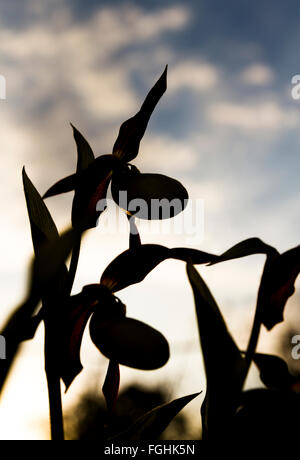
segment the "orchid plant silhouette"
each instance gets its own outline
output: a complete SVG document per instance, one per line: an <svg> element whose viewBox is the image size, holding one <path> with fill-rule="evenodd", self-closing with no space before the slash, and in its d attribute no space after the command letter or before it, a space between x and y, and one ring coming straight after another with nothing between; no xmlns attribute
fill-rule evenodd
<svg viewBox="0 0 300 460"><path fill-rule="evenodd" d="M244 390L245 381L252 361L259 367L262 382L269 388L276 391L275 399L284 392L288 392L289 403L299 407L299 396L294 389L299 387L299 380L290 374L285 362L278 357L255 352L262 325L269 330L283 320L284 309L288 299L294 292L294 285L300 270L300 245L282 254L256 237L238 243L220 256L191 248L170 248L155 244L142 244L135 219L160 219L172 217L186 208L188 193L182 184L175 179L159 174L142 174L131 162L138 155L140 144L152 113L167 88L167 67L148 94L138 113L122 124L111 154L95 157L91 147L81 133L72 125L77 151L77 168L75 173L58 181L41 197L23 168L23 181L34 250L34 256L31 266L31 280L25 301L11 315L1 331L7 342L7 359L0 362L0 392L22 341L32 339L42 320L45 327L45 367L48 385L51 431L52 439L64 439L63 420L60 381L64 382L67 390L81 370L80 351L83 334L89 320L90 339L109 362L102 389L111 416L117 401L120 379L119 365L123 365L142 370L154 370L166 365L170 355L168 342L162 334L145 323L126 316L126 307L115 293L141 281L165 259L182 260L186 265L188 279L194 295L198 328L206 375L206 393L201 409L203 439L220 438L237 427L256 397ZM224 321L221 311L204 281L194 266L200 264L213 265L255 254L266 254L266 260L258 292L255 317L246 352L239 350ZM81 243L85 232L95 227L105 208L106 195L110 184L113 199L125 212L129 221L129 248L119 255L106 267L98 283L83 286L81 293L71 294L79 260ZM157 407L136 421L134 425L113 439L120 440L151 439L161 433L180 410L200 393L196 393ZM74 191L71 217L72 227L60 235L44 200L53 196ZM153 200L177 201L181 204L168 213L151 214L148 210ZM143 211L132 205L137 199L145 202L147 206ZM126 192L127 201L120 199L122 192ZM219 349L227 359L219 360ZM70 255L72 260L67 268L66 262ZM258 393L258 402L263 397Z"/></svg>

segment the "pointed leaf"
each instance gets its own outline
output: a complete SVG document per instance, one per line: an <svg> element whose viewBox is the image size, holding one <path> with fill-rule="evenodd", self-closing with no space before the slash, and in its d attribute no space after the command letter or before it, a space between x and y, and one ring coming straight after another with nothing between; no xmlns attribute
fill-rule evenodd
<svg viewBox="0 0 300 460"><path fill-rule="evenodd" d="M57 240L46 242L40 246L34 262L34 281L36 288L41 294L41 296L45 294L46 290L53 291L54 287L52 283L60 276L61 278L60 283L66 281L65 277L67 273L64 263L69 256L73 248L78 242L81 236L81 232L75 229L69 229L62 234Z"/></svg>
<svg viewBox="0 0 300 460"><path fill-rule="evenodd" d="M286 362L278 356L270 355L266 354L256 353L254 356L254 361L260 371L260 377L262 381L267 387L275 389L286 389L290 388L295 381L295 377L290 374Z"/></svg>
<svg viewBox="0 0 300 460"><path fill-rule="evenodd" d="M113 154L118 158L127 162L135 158L138 154L140 142L144 134L151 115L158 102L166 90L167 86L167 67L157 82L148 94L139 112L133 117L126 121L121 125L118 137L113 148Z"/></svg>
<svg viewBox="0 0 300 460"><path fill-rule="evenodd" d="M220 432L227 420L233 416L237 408L238 401L245 376L245 362L238 348L230 334L220 311L214 299L207 286L199 274L191 264L187 264L187 273L194 295L199 334L204 362L207 381L207 388L205 400L202 407L203 426L204 436L208 433L214 434Z"/></svg>
<svg viewBox="0 0 300 460"><path fill-rule="evenodd" d="M24 190L27 206L30 223L31 226L32 238L35 251L37 251L40 244L41 244L47 240L57 240L59 235L55 224L43 200L25 172L25 168L23 168L23 180Z"/></svg>
<svg viewBox="0 0 300 460"><path fill-rule="evenodd" d="M130 367L143 370L152 370L157 369L165 365L169 358L169 348L168 343L162 334L148 325L134 319L124 317L124 318L103 321L102 316L95 312L91 319L90 326L90 335L93 342L100 351L103 354L108 358L114 360L120 364Z"/></svg>
<svg viewBox="0 0 300 460"><path fill-rule="evenodd" d="M167 259L172 258L188 262L190 259L192 263L198 264L207 263L214 259L214 255L204 252L188 248L176 248L170 249L161 245L149 244L144 244L128 250L118 256L107 266L102 275L100 282L114 292L116 292L133 284L141 282L158 264Z"/></svg>
<svg viewBox="0 0 300 460"><path fill-rule="evenodd" d="M148 441L157 439L163 432L179 412L190 402L197 397L201 393L197 393L179 398L170 402L157 407L148 412L142 416L128 429L122 433L114 437L109 439L109 441Z"/></svg>
<svg viewBox="0 0 300 460"><path fill-rule="evenodd" d="M46 283L49 285L54 281L54 275L56 278L56 282L50 286L50 290L47 295L54 295L54 290L61 291L66 280L67 272L64 262L70 253L74 244L80 237L77 231L73 231L67 232L60 238L55 224L46 206L39 193L31 182L23 167L23 176L24 190L27 206L31 229L33 245L35 253L34 270L35 272L33 277L36 289L46 297Z"/></svg>
<svg viewBox="0 0 300 460"><path fill-rule="evenodd" d="M34 291L30 291L26 300L12 312L3 327L0 333L6 339L6 357L4 360L0 360L0 394L1 394L3 387L18 351L20 343L26 338L26 335L30 326L30 319L38 305L40 298Z"/></svg>
<svg viewBox="0 0 300 460"><path fill-rule="evenodd" d="M210 265L247 256L255 254L259 254L274 255L278 254L277 250L271 246L266 244L258 238L250 238L237 244L216 258Z"/></svg>
<svg viewBox="0 0 300 460"><path fill-rule="evenodd" d="M120 381L120 370L119 365L115 360L110 360L104 384L103 383L102 391L105 398L107 407L109 414L112 414L115 408L118 397Z"/></svg>
<svg viewBox="0 0 300 460"><path fill-rule="evenodd" d="M37 255L32 263L30 285L27 297L23 304L16 308L4 325L1 333L6 339L7 347L6 360L1 361L0 370L0 392L2 388L19 348L20 343L28 338L32 338L40 322L44 316L40 314L33 318L31 318L41 299L48 295L52 291L55 295L61 287L58 282L63 282L63 278L57 279L58 273L66 273L62 269L65 261L69 255L78 237L75 231L71 230L62 235L61 239L45 242L42 244L38 245Z"/></svg>
<svg viewBox="0 0 300 460"><path fill-rule="evenodd" d="M92 149L87 141L84 137L75 127L71 122L71 126L73 130L74 139L76 143L77 147L77 173L81 172L82 171L88 167L95 159L95 157Z"/></svg>

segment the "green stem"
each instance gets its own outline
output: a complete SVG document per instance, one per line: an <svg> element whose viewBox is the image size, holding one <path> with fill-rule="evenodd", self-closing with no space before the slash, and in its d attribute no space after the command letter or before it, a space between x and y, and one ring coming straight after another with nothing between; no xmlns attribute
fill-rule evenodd
<svg viewBox="0 0 300 460"><path fill-rule="evenodd" d="M261 326L260 310L257 305L252 329L247 349L245 356L246 367L245 372L245 379L246 379L255 353L259 337Z"/></svg>
<svg viewBox="0 0 300 460"><path fill-rule="evenodd" d="M63 418L60 381L60 377L57 371L56 358L56 352L55 336L49 322L45 320L45 368L47 380L49 401L51 436L51 440L64 440L64 435Z"/></svg>
<svg viewBox="0 0 300 460"><path fill-rule="evenodd" d="M47 318L45 318L45 368L47 380L49 400L50 421L51 431L51 440L64 440L64 435L63 418L60 381L60 375L57 366L57 359L59 351L57 346L55 325ZM78 265L81 245L81 238L73 249L67 281L66 290L66 294L70 295L73 285Z"/></svg>
<svg viewBox="0 0 300 460"><path fill-rule="evenodd" d="M69 295L71 293L74 282L77 269L78 265L80 252L81 244L81 237L78 242L74 247L72 253L68 277L67 287Z"/></svg>

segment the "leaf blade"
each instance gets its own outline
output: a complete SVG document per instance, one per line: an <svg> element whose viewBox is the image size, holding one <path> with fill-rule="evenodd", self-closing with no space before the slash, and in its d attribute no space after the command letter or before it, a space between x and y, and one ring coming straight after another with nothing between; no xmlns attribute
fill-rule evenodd
<svg viewBox="0 0 300 460"><path fill-rule="evenodd" d="M201 392L192 394L172 401L157 407L148 412L142 416L127 430L120 434L109 439L109 441L123 441L121 440L132 441L141 440L146 441L156 439L160 436L174 418L186 405L198 396Z"/></svg>
<svg viewBox="0 0 300 460"><path fill-rule="evenodd" d="M197 320L200 340L204 362L207 381L207 389L205 399L201 409L203 422L203 431L204 437L212 435L219 434L226 420L234 415L242 387L245 376L245 360L243 359L239 350L228 330L225 322L217 304L206 284L192 264L187 263L187 275L193 291L195 303ZM220 376L226 376L221 385L220 384ZM220 349L226 358L226 360L220 357Z"/></svg>
<svg viewBox="0 0 300 460"><path fill-rule="evenodd" d="M54 240L58 239L58 231L50 213L39 193L31 181L26 173L25 169L24 167L22 172L24 189L28 213L31 229L33 244L35 251L38 251L39 245L48 240Z"/></svg>

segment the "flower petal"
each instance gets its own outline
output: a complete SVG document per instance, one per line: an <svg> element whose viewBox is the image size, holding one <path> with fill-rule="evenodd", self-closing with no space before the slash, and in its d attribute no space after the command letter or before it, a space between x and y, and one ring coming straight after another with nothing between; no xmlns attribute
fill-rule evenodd
<svg viewBox="0 0 300 460"><path fill-rule="evenodd" d="M159 174L143 174L135 171L128 170L114 175L112 182L112 196L115 202L122 208L126 210L131 214L141 219L148 219L158 220L172 218L184 210L188 201L188 193L180 182L167 176Z"/></svg>
<svg viewBox="0 0 300 460"><path fill-rule="evenodd" d="M84 288L81 293L71 297L68 305L64 308L62 316L60 319L61 348L60 365L60 374L66 386L66 392L69 387L75 378L82 370L82 365L80 359L80 349L84 331L89 318L97 306L105 311L106 303L110 304L111 293L102 286L98 285L89 285Z"/></svg>
<svg viewBox="0 0 300 460"><path fill-rule="evenodd" d="M114 292L121 290L133 284L141 282L155 267L163 261L170 258L181 260L186 262L190 261L194 264L201 264L211 262L216 256L208 253L190 248L176 248L170 249L161 245L149 244L144 244L125 251L118 256L107 266L102 275L101 280L101 284L106 286Z"/></svg>
<svg viewBox="0 0 300 460"><path fill-rule="evenodd" d="M145 370L153 370L162 367L169 360L169 348L168 343L161 333L146 324L134 319L124 317L119 319L103 321L96 312L91 318L90 327L90 335L92 340L101 353L108 358L114 360L123 365L134 368Z"/></svg>
<svg viewBox="0 0 300 460"><path fill-rule="evenodd" d="M139 112L133 117L126 121L121 125L118 137L113 148L113 154L118 158L127 162L130 161L136 157L138 153L140 142L144 134L151 115L158 102L166 90L167 86L167 66L162 75L148 94Z"/></svg>

